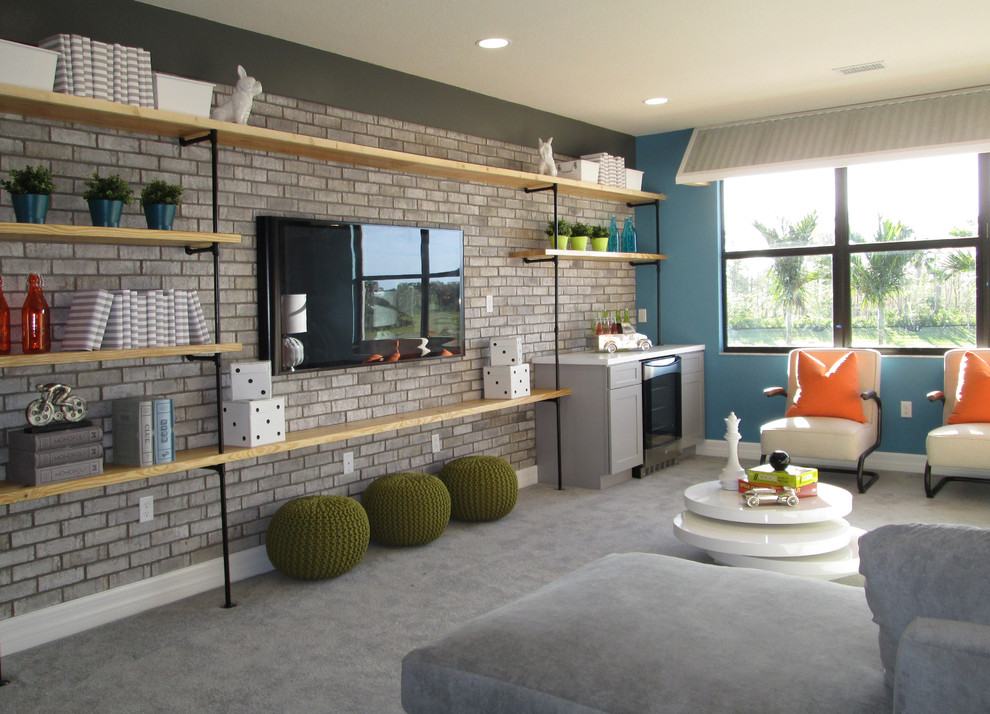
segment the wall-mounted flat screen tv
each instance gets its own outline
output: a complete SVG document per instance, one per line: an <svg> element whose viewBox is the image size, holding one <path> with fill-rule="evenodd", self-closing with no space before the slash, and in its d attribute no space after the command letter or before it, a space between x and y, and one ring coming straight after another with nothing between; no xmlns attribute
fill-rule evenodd
<svg viewBox="0 0 990 714"><path fill-rule="evenodd" d="M259 216L257 222L259 297L259 352L262 359L271 361L274 375L303 370L323 370L356 366L454 358L463 355L464 331L463 294L463 231L453 229L385 225L283 217Z"/></svg>

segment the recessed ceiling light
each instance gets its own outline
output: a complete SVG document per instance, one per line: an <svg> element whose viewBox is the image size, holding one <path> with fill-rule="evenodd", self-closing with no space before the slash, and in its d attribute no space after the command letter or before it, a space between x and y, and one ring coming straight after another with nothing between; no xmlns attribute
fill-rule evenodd
<svg viewBox="0 0 990 714"><path fill-rule="evenodd" d="M669 100L665 97L656 97L644 100L644 104L651 105L659 105L666 104Z"/></svg>
<svg viewBox="0 0 990 714"><path fill-rule="evenodd" d="M508 39L495 37L497 38L488 38L477 41L476 44L480 47L486 49L496 49L503 48L509 45L510 41Z"/></svg>

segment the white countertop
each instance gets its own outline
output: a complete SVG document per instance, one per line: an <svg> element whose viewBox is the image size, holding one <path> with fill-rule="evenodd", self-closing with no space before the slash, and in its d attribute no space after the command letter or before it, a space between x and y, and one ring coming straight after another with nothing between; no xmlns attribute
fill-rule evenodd
<svg viewBox="0 0 990 714"><path fill-rule="evenodd" d="M644 361L652 358L692 352L702 351L706 348L703 344L691 345L675 345L670 344L657 346L645 351L636 350L624 351L618 351L614 353L595 352L591 351L560 353L559 360L561 364L576 365L609 365L633 361ZM536 357L531 361L535 364L554 364L554 355Z"/></svg>

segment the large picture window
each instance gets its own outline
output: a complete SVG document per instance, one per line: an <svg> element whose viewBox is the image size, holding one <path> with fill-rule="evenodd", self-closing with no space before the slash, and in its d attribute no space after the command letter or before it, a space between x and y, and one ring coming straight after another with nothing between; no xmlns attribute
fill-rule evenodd
<svg viewBox="0 0 990 714"><path fill-rule="evenodd" d="M801 346L849 346L931 353L957 346L988 346L988 299L986 263L990 263L988 228L990 155L965 154L728 179L722 182L723 252L723 344L728 351L779 351Z"/></svg>

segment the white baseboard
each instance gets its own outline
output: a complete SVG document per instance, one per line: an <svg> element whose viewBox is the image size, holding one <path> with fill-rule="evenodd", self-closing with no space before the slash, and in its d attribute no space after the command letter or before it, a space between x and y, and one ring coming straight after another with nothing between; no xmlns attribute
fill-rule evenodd
<svg viewBox="0 0 990 714"><path fill-rule="evenodd" d="M878 451L871 454L867 460L867 468L873 470L901 471L911 473L916 473L919 477L923 474L926 461L925 455ZM728 443L723 440L714 440L710 439L703 442L696 447L696 454L709 456L728 457ZM739 442L738 454L739 460L759 461L761 453L759 442ZM848 468L848 462L829 462L821 461L822 464L841 464Z"/></svg>
<svg viewBox="0 0 990 714"><path fill-rule="evenodd" d="M223 586L223 567L221 558L210 561L47 608L0 621L0 650L8 655L59 639L166 604ZM273 567L267 557L264 545L231 555L231 580L236 581L271 571ZM538 484L538 468L534 465L517 471L519 489Z"/></svg>
<svg viewBox="0 0 990 714"><path fill-rule="evenodd" d="M0 644L3 654L8 655L130 616L166 604L223 586L223 567L221 558L210 561L22 615L0 621ZM231 555L231 580L237 581L273 570L263 545Z"/></svg>

